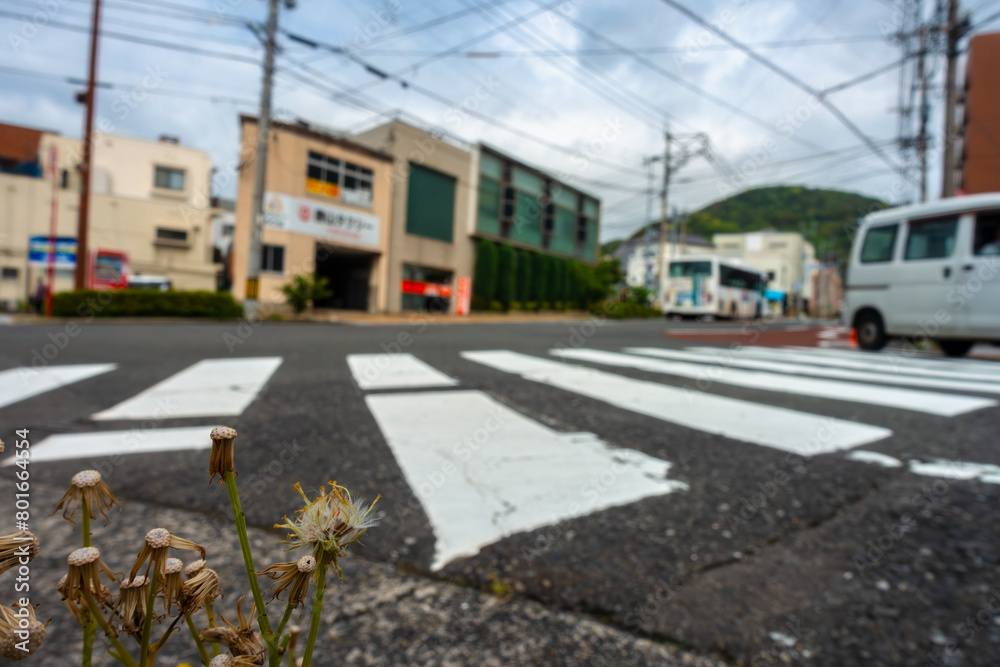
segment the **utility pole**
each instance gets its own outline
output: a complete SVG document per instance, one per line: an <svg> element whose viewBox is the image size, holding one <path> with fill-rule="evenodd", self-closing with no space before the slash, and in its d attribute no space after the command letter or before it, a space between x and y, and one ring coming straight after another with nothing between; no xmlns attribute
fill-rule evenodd
<svg viewBox="0 0 1000 667"><path fill-rule="evenodd" d="M653 190L654 179L653 164L662 160L662 156L654 156L643 159L643 165L648 167L646 210L644 223L645 227L642 254L644 269L644 285L647 289L652 291L655 298L658 293L654 281L657 274L655 266L650 263L652 232Z"/></svg>
<svg viewBox="0 0 1000 667"><path fill-rule="evenodd" d="M265 53L260 111L258 121L258 131L251 219L251 230L248 257L244 311L248 317L256 313L259 294L259 277L261 266L261 235L263 223L263 203L266 177L271 109L271 97L275 47L279 6L279 0L269 0L269 15L264 39Z"/></svg>
<svg viewBox="0 0 1000 667"><path fill-rule="evenodd" d="M929 119L928 88L929 84L926 65L926 57L929 46L928 31L927 26L921 26L920 33L920 51L917 66L917 75L920 85L919 118L920 123L916 146L918 154L920 171L920 202L927 202L927 156L928 142L927 127Z"/></svg>
<svg viewBox="0 0 1000 667"><path fill-rule="evenodd" d="M660 195L661 212L656 271L656 303L663 308L665 295L663 293L664 267L667 237L668 199L668 192L672 171L671 154L673 137L668 129L665 133L665 149L663 157L664 166L662 187Z"/></svg>
<svg viewBox="0 0 1000 667"><path fill-rule="evenodd" d="M101 0L94 0L89 60L89 70L85 100L85 119L82 163L80 167L81 179L80 205L78 219L76 263L74 281L76 290L87 288L87 281L89 262L89 251L88 240L92 163L93 123L99 38L99 31Z"/></svg>
<svg viewBox="0 0 1000 667"><path fill-rule="evenodd" d="M959 23L959 0L948 0L948 12L946 32L946 55L947 61L946 84L946 100L944 112L944 142L943 163L942 198L954 196L955 188L954 176L955 168L955 114L957 103L956 74L958 55L958 44L961 34Z"/></svg>

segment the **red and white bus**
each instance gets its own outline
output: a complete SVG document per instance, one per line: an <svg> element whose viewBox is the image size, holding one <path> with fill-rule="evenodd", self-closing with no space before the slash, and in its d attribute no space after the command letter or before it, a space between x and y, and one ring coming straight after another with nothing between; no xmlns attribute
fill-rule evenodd
<svg viewBox="0 0 1000 667"><path fill-rule="evenodd" d="M670 260L663 288L663 311L668 316L695 317L710 316L734 319L760 318L763 310L763 293L768 277L762 272L736 259L710 255L697 255Z"/></svg>

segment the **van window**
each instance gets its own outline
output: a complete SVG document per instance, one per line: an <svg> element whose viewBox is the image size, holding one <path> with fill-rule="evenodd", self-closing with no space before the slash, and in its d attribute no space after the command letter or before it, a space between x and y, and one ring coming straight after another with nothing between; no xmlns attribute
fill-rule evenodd
<svg viewBox="0 0 1000 667"><path fill-rule="evenodd" d="M904 260L919 260L950 257L953 253L958 224L958 218L914 221L909 222L909 231L904 256Z"/></svg>
<svg viewBox="0 0 1000 667"><path fill-rule="evenodd" d="M898 225L894 224L871 228L866 234L862 248L860 258L861 263L887 262L891 260L897 232Z"/></svg>
<svg viewBox="0 0 1000 667"><path fill-rule="evenodd" d="M983 256L1000 255L1000 212L992 211L977 214L974 239L974 255Z"/></svg>

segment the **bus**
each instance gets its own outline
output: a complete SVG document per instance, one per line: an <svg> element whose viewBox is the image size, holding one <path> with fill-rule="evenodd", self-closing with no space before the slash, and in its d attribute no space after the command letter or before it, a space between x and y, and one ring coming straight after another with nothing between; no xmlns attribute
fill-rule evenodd
<svg viewBox="0 0 1000 667"><path fill-rule="evenodd" d="M663 311L666 316L695 317L710 316L733 319L760 318L763 311L763 294L768 277L762 272L749 266L737 259L709 255L699 256L688 256L671 260L663 288Z"/></svg>

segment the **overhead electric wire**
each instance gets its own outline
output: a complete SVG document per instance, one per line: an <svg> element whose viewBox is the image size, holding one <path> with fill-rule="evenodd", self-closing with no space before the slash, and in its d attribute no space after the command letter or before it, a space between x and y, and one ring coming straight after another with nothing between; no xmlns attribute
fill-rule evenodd
<svg viewBox="0 0 1000 667"><path fill-rule="evenodd" d="M818 91L821 95L826 96L843 90L875 78L903 66L909 60L920 55L921 54L912 54L867 73L831 87Z"/></svg>
<svg viewBox="0 0 1000 667"><path fill-rule="evenodd" d="M735 39L715 24L706 20L686 7L676 0L660 0L665 4L680 12L699 25L712 32L744 53L749 57L777 74L798 88L813 96L843 125L865 144L888 165L905 177L908 176L902 166L897 164L868 137L837 107L814 88L789 72Z"/></svg>

